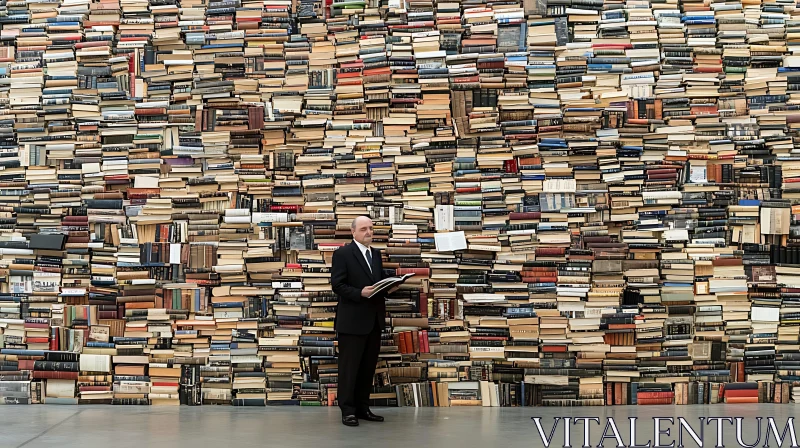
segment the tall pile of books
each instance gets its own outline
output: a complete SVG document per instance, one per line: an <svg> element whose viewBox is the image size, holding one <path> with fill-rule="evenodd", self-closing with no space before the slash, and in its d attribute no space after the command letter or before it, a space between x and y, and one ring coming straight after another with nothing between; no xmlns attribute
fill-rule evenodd
<svg viewBox="0 0 800 448"><path fill-rule="evenodd" d="M596 405L794 401L800 384L800 114L794 108L800 88L800 59L792 53L798 39L800 12L793 3L667 1L555 0L496 2L425 0L240 1L60 0L3 5L0 15L0 398L6 403L300 405L335 405L337 385L336 298L330 288L331 253L351 240L350 224L357 215L371 216L387 275L415 274L389 298L373 398L375 405L424 406Z"/></svg>

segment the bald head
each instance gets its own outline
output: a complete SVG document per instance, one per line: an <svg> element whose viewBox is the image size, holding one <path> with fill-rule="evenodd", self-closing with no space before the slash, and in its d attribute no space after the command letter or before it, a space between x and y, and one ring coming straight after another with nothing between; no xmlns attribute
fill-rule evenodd
<svg viewBox="0 0 800 448"><path fill-rule="evenodd" d="M354 230L360 225L364 225L366 223L372 225L372 222L370 218L362 215L355 218L351 223L351 229Z"/></svg>
<svg viewBox="0 0 800 448"><path fill-rule="evenodd" d="M368 216L359 216L354 219L351 224L351 230L354 240L366 246L370 246L372 242L373 232L373 222Z"/></svg>

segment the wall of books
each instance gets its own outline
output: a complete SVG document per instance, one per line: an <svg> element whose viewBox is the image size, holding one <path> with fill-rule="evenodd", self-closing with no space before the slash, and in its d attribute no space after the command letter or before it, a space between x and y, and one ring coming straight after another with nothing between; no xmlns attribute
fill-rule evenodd
<svg viewBox="0 0 800 448"><path fill-rule="evenodd" d="M372 216L385 267L395 274L417 274L387 300L387 322L372 400L376 406L504 406L793 402L800 389L800 265L800 109L800 10L789 0L0 0L0 403L335 405L336 395L335 297L328 282L332 251L350 241L349 222L358 215Z"/></svg>

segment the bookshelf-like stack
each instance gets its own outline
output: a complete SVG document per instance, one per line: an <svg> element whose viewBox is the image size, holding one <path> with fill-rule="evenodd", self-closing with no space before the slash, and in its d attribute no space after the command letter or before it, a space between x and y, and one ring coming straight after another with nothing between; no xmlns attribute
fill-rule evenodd
<svg viewBox="0 0 800 448"><path fill-rule="evenodd" d="M800 37L800 11L793 2L705 2L697 0L540 0L503 2L468 0L99 0L57 0L0 5L0 396L5 403L87 403L157 405L337 405L336 299L330 284L331 253L351 240L350 225L356 216L370 216L388 274L416 274L388 299L373 404L395 406L525 406L793 402L800 387L800 188L800 114L795 110L800 88L800 59L793 54Z"/></svg>

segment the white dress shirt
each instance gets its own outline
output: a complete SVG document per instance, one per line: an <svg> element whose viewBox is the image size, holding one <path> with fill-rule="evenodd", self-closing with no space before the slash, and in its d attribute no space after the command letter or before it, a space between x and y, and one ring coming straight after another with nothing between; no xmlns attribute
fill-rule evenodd
<svg viewBox="0 0 800 448"><path fill-rule="evenodd" d="M355 240L353 240L359 249L367 264L370 270L371 273L372 271L372 267L368 257L367 259L367 251L368 251L372 250L368 247Z"/></svg>

